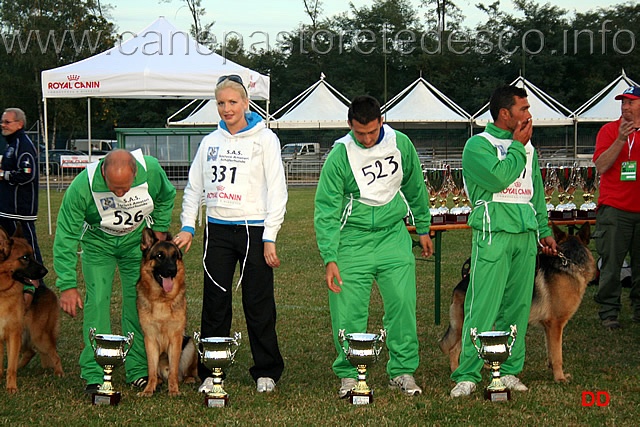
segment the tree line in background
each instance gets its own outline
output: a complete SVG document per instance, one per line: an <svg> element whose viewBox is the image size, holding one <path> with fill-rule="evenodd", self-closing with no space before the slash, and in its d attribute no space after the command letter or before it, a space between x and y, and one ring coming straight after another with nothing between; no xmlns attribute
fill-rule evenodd
<svg viewBox="0 0 640 427"><path fill-rule="evenodd" d="M464 27L462 11L451 1L423 0L416 9L409 0L374 0L371 5L358 8L351 3L344 12L334 16L323 16L321 0L302 0L301 5L311 22L279 33L277 40L245 40L240 36L215 40L215 21L205 22L206 12L200 0L174 0L188 5L193 21L191 32L195 37L229 59L271 77L271 112L275 111L325 74L329 82L348 98L367 92L385 103L421 75L469 113L474 114L486 102L493 88L512 81L521 74L571 110L575 110L625 70L630 78L640 81L640 57L637 46L640 26L640 5L631 1L574 14L549 3L541 4L533 0L513 0L517 14L503 12L500 1L477 4L487 19L473 28ZM110 5L98 0L1 0L0 5L0 71L3 83L0 87L1 107L16 106L24 108L31 123L42 117L41 71L72 63L111 48L118 38L117 27L109 18ZM92 104L92 133L95 138L114 138L114 127L164 127L166 118L185 104L184 100L150 100L96 99ZM86 137L86 101L56 99L49 103L51 141Z"/></svg>

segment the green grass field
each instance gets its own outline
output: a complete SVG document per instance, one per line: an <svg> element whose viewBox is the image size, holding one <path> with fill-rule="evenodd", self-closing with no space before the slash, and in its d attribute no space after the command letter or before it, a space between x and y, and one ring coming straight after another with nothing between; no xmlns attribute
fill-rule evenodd
<svg viewBox="0 0 640 427"><path fill-rule="evenodd" d="M445 232L443 238L443 283L442 324L434 325L434 264L428 260L417 262L418 294L418 323L421 363L415 377L424 390L424 395L410 398L388 388L385 370L387 355L383 350L381 360L369 369L368 383L375 389L375 403L357 407L337 398L338 380L329 368L336 354L332 344L326 286L323 281L324 269L315 244L312 219L314 189L296 188L290 190L287 216L278 239L278 252L283 265L275 272L279 338L286 365L284 374L274 394L258 394L248 370L252 363L247 339L242 342L234 364L228 371L225 387L232 404L226 408L204 408L202 397L193 385L181 385L182 396L170 399L165 387L151 398L136 397L136 392L124 383L123 367L116 368L113 385L124 394L118 407L93 406L83 392L84 383L79 377L78 358L82 344L80 332L82 314L73 319L63 313L58 347L66 374L62 379L40 368L38 357L18 373L18 395L7 395L3 379L0 391L0 423L13 426L32 425L72 426L89 425L316 425L339 426L366 425L413 426L436 425L553 425L564 426L585 425L636 426L640 396L640 348L640 324L631 324L627 289L623 294L622 330L608 333L600 326L593 297L595 289L590 287L578 312L565 330L564 343L565 371L573 375L572 383L555 384L547 366L542 329L531 328L527 337L527 360L521 379L531 390L526 393L514 392L512 401L505 403L485 403L479 390L469 398L452 400L448 394L453 385L449 378L448 358L440 352L437 342L446 329L450 294L460 277L460 266L469 254L469 230ZM200 227L191 251L185 255L188 285L188 334L199 330L202 284L202 231ZM51 269L46 283L55 284L55 275L52 266L52 237L47 233L46 193L42 190L39 238L46 264ZM583 391L607 391L611 397L608 407L582 407ZM370 331L381 329L383 310L379 294L374 289L370 309ZM232 330L246 334L238 290L234 298L235 319ZM119 288L118 284L114 293L112 316L115 333L119 333ZM172 231L178 231L181 195L179 191ZM52 212L56 213L63 193L54 191L52 195ZM488 384L489 372L484 371L483 387Z"/></svg>

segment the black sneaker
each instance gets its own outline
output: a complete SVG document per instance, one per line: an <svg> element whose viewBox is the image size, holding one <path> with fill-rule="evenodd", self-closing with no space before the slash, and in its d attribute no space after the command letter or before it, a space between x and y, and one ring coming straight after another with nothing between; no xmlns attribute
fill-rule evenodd
<svg viewBox="0 0 640 427"><path fill-rule="evenodd" d="M143 389L147 386L148 382L148 376L144 376L137 379L132 382L131 383L132 386L139 389Z"/></svg>
<svg viewBox="0 0 640 427"><path fill-rule="evenodd" d="M88 395L91 395L97 392L99 389L101 385L102 384L93 383L91 384L87 384L84 389L84 393Z"/></svg>

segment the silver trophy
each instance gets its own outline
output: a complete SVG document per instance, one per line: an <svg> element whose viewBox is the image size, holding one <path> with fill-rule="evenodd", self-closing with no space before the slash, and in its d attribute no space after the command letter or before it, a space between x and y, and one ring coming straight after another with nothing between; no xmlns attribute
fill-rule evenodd
<svg viewBox="0 0 640 427"><path fill-rule="evenodd" d="M131 348L134 337L134 333L130 332L125 336L107 334L96 334L96 328L90 328L89 333L89 340L94 352L94 357L98 365L102 366L104 371L103 383L96 393L92 393L92 404L97 405L118 405L121 399L121 393L114 390L112 383L112 372L115 367L123 365L127 354Z"/></svg>
<svg viewBox="0 0 640 427"><path fill-rule="evenodd" d="M345 334L345 330L341 329L338 333L339 339L346 357L358 371L358 382L350 394L349 398L351 403L355 405L359 405L372 403L373 399L373 390L369 388L366 382L366 374L367 366L373 363L377 360L382 348L380 344L384 341L386 334L386 330L380 330L380 334L366 333L355 333ZM348 343L345 348L344 342Z"/></svg>
<svg viewBox="0 0 640 427"><path fill-rule="evenodd" d="M486 400L495 401L506 401L511 399L510 390L505 386L500 377L500 366L511 354L511 350L516 341L517 329L516 325L510 325L511 332L497 331L489 331L478 334L476 328L471 328L470 333L473 344L477 350L479 356L484 362L490 366L492 377L491 383L486 387L484 396ZM480 341L480 346L476 345L476 341ZM511 336L511 344L508 343Z"/></svg>
<svg viewBox="0 0 640 427"><path fill-rule="evenodd" d="M561 220L572 220L575 216L576 210L576 206L573 202L574 194L576 187L575 168L570 166L562 166L557 169L558 187L559 195L558 194L559 202L550 218L554 219Z"/></svg>
<svg viewBox="0 0 640 427"><path fill-rule="evenodd" d="M440 201L441 206L444 203L437 197L443 192L448 193L448 190L444 188L446 184L446 169L425 169L423 172L429 195L431 222L436 225L440 224L444 224L445 220L444 213L435 205ZM446 205L446 198L444 201Z"/></svg>
<svg viewBox="0 0 640 427"><path fill-rule="evenodd" d="M467 224L468 216L471 211L471 207L469 205L469 200L466 194L463 176L463 172L461 168L449 168L449 174L451 186L451 191L453 195L452 200L454 204L454 207L450 209L449 214L446 218L446 223L461 224Z"/></svg>
<svg viewBox="0 0 640 427"><path fill-rule="evenodd" d="M588 167L581 167L577 174L579 186L580 186L583 192L582 196L584 201L577 213L577 217L581 219L595 219L597 206L594 200L599 178L596 166L590 166Z"/></svg>
<svg viewBox="0 0 640 427"><path fill-rule="evenodd" d="M546 166L541 168L541 172L543 183L545 198L547 212L551 217L551 212L555 211L555 206L551 202L552 197L558 186L558 181L556 169L552 167L547 162Z"/></svg>
<svg viewBox="0 0 640 427"><path fill-rule="evenodd" d="M228 405L229 401L229 396L223 388L223 370L232 364L240 343L241 333L236 332L233 338L229 337L216 337L200 338L200 333L194 332L194 339L202 364L207 368L212 370L213 378L213 389L205 394L205 406L210 407L224 407Z"/></svg>

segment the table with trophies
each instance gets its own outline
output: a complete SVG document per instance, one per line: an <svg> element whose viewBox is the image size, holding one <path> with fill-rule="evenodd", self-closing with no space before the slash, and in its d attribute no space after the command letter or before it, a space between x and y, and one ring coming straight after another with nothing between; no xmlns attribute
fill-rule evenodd
<svg viewBox="0 0 640 427"><path fill-rule="evenodd" d="M444 167L435 169L423 168L424 180L429 193L430 211L432 221L430 231L434 244L434 310L435 324L440 325L442 233L451 230L469 229L467 218L472 209L465 191L461 168L454 168L444 165ZM599 179L595 166L580 167L576 164L569 166L553 166L547 165L541 168L549 220L559 226L567 226L571 235L576 227L586 223L595 224L596 205L594 201ZM579 208L573 203L576 188L583 190L582 197L584 201ZM551 200L557 191L559 205L552 205ZM451 209L447 205L449 194L454 205ZM415 233L415 226L407 226L410 232Z"/></svg>

